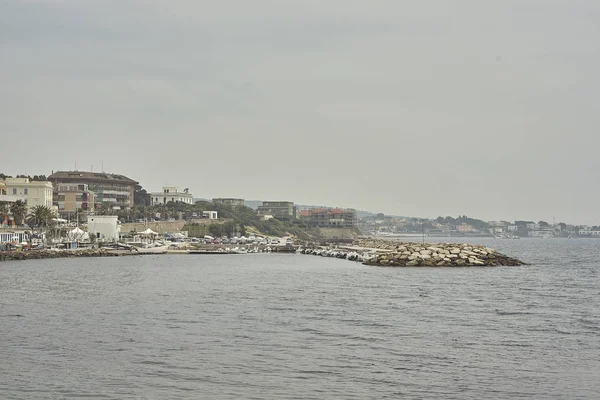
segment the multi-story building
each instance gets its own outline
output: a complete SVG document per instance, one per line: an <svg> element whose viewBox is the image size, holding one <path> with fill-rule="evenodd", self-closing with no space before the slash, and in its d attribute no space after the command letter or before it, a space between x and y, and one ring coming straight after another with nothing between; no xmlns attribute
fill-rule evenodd
<svg viewBox="0 0 600 400"><path fill-rule="evenodd" d="M297 210L293 202L285 201L264 201L262 205L258 207L257 212L259 216L271 215L275 218L284 221L292 221L296 219Z"/></svg>
<svg viewBox="0 0 600 400"><path fill-rule="evenodd" d="M472 232L475 230L473 226L469 224L465 223L461 223L456 226L456 230L459 232L465 233L468 232Z"/></svg>
<svg viewBox="0 0 600 400"><path fill-rule="evenodd" d="M80 209L86 211L94 211L100 204L95 204L96 198L95 194L89 188L87 184L77 184L59 183L55 191L55 196L54 205L57 207L60 214L72 213Z"/></svg>
<svg viewBox="0 0 600 400"><path fill-rule="evenodd" d="M64 184L87 185L89 191L94 193L96 203L102 205L106 204L116 210L122 209L127 210L134 206L134 189L138 182L119 174L100 173L77 171L58 171L49 176L48 180L53 183L55 196L58 203L58 188L60 184Z"/></svg>
<svg viewBox="0 0 600 400"><path fill-rule="evenodd" d="M316 209L303 210L301 213L302 220L306 225L314 227L338 227L351 228L356 226L357 221L356 216L356 212L354 209L326 208L314 208Z"/></svg>
<svg viewBox="0 0 600 400"><path fill-rule="evenodd" d="M244 205L244 199L232 198L213 198L212 201L213 203L218 204L228 205L233 207L240 206Z"/></svg>
<svg viewBox="0 0 600 400"><path fill-rule="evenodd" d="M29 178L7 178L2 182L3 184L1 190L3 198L6 197L5 199L0 201L22 200L27 204L28 210L36 206L47 206L52 208L52 192L53 190L52 183L48 181L30 181Z"/></svg>
<svg viewBox="0 0 600 400"><path fill-rule="evenodd" d="M0 202L10 203L14 203L18 200L20 200L24 202L27 200L27 196L21 196L9 194L8 193L5 182L0 180Z"/></svg>
<svg viewBox="0 0 600 400"><path fill-rule="evenodd" d="M161 192L151 192L151 205L162 204L166 204L170 202L182 202L188 204L193 204L193 196L186 188L183 192L179 192L177 187L163 187Z"/></svg>

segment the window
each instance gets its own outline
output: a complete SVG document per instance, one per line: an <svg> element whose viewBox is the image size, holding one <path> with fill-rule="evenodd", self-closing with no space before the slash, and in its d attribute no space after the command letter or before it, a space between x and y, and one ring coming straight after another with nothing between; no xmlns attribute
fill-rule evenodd
<svg viewBox="0 0 600 400"><path fill-rule="evenodd" d="M24 195L28 195L28 188L25 188L24 191Z"/></svg>
<svg viewBox="0 0 600 400"><path fill-rule="evenodd" d="M17 195L17 189L15 188L13 188L12 193L13 191L13 195Z"/></svg>

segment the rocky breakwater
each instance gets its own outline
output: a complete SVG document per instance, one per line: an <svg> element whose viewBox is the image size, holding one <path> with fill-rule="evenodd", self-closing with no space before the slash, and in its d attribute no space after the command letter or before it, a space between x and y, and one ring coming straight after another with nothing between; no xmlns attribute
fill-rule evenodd
<svg viewBox="0 0 600 400"><path fill-rule="evenodd" d="M367 239L362 239L354 243L356 247L375 249L381 251L375 256L365 261L366 265L397 267L423 266L428 267L465 267L488 266L513 266L526 265L522 261L505 255L487 247L478 245L445 243L433 244L424 244Z"/></svg>
<svg viewBox="0 0 600 400"><path fill-rule="evenodd" d="M6 261L29 260L36 259L59 258L91 257L105 257L118 256L119 254L112 253L103 249L86 249L84 250L36 250L18 251L0 252L0 261Z"/></svg>

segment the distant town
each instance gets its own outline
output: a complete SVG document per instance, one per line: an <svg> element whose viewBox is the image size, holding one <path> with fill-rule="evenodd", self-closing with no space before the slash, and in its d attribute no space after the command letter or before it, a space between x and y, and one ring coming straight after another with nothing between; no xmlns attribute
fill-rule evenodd
<svg viewBox="0 0 600 400"><path fill-rule="evenodd" d="M563 222L531 221L485 221L466 216L440 217L433 219L393 216L332 206L314 206L297 204L290 199L248 200L241 198L197 198L185 187L168 186L149 192L137 181L121 174L75 171L52 171L50 175L19 175L14 177L0 174L0 243L11 242L49 235L55 240L64 240L71 228L79 229L98 241L120 241L122 235L131 235L150 227L158 233L200 237L209 235L221 237L240 236L248 234L271 236L292 236L306 238L317 236L340 237L360 236L389 237L417 236L422 235L446 237L451 236L491 236L504 239L562 237L567 238L600 237L600 226L574 225Z"/></svg>

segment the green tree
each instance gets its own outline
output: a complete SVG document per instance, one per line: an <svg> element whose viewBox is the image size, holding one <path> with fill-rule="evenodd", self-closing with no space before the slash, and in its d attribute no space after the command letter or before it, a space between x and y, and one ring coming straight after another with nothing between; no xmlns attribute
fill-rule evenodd
<svg viewBox="0 0 600 400"><path fill-rule="evenodd" d="M140 185L135 185L134 190L134 204L137 205L150 205L151 199L151 197L149 193Z"/></svg>
<svg viewBox="0 0 600 400"><path fill-rule="evenodd" d="M11 205L10 210L11 214L12 214L16 224L19 225L23 225L25 218L27 214L27 206L23 201L19 200L16 201L16 202Z"/></svg>
<svg viewBox="0 0 600 400"><path fill-rule="evenodd" d="M6 202L0 202L0 224L3 224L6 218L10 211L10 207L8 203Z"/></svg>
<svg viewBox="0 0 600 400"><path fill-rule="evenodd" d="M34 233L37 228L41 234L42 230L52 226L55 224L56 215L53 210L49 207L44 205L39 205L32 208L26 219L27 223L32 229Z"/></svg>
<svg viewBox="0 0 600 400"><path fill-rule="evenodd" d="M108 204L106 203L102 203L100 209L96 212L100 215L113 215L113 211L112 207Z"/></svg>

